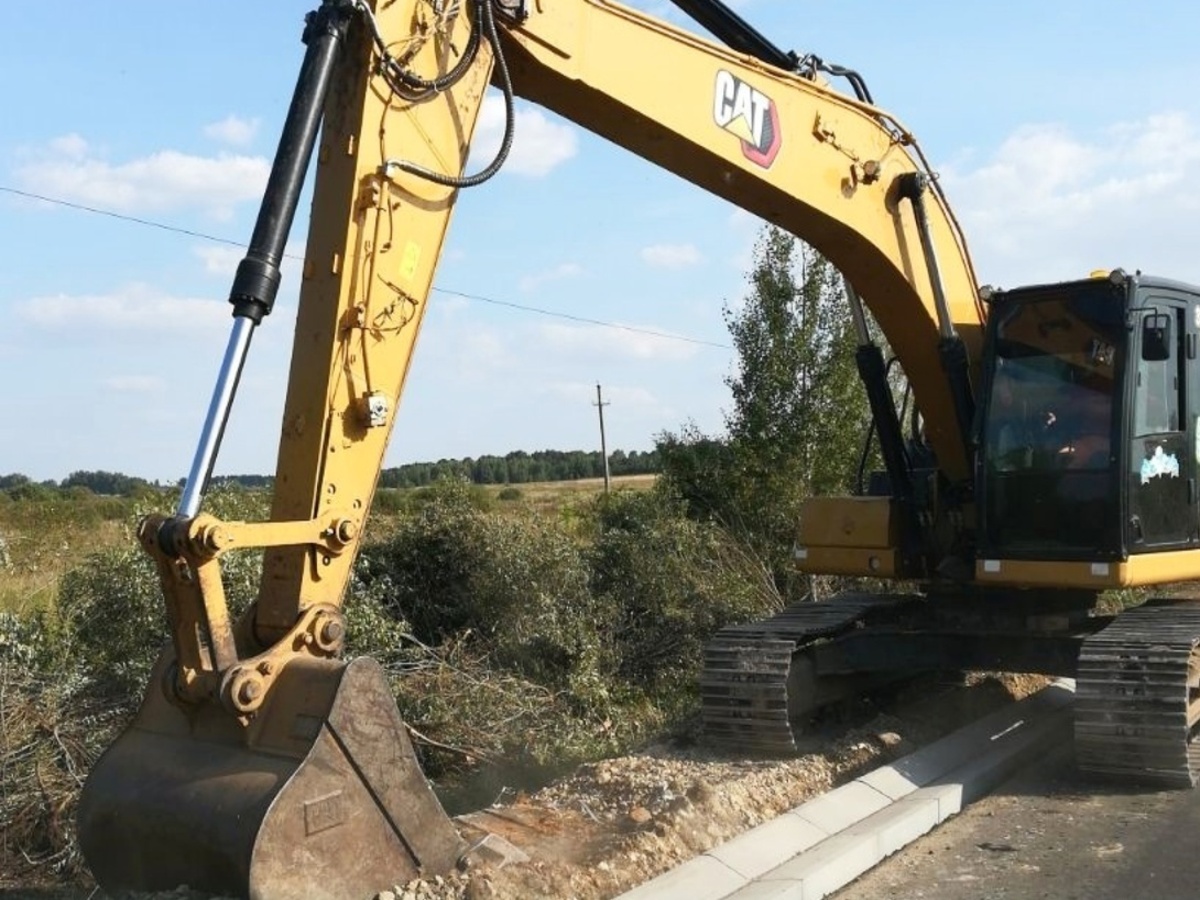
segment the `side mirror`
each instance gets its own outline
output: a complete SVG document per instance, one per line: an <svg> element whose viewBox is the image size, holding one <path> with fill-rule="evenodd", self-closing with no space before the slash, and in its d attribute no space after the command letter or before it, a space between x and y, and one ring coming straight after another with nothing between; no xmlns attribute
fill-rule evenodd
<svg viewBox="0 0 1200 900"><path fill-rule="evenodd" d="M1142 361L1165 361L1171 357L1171 317L1165 313L1153 313L1145 315L1142 322L1141 355Z"/></svg>

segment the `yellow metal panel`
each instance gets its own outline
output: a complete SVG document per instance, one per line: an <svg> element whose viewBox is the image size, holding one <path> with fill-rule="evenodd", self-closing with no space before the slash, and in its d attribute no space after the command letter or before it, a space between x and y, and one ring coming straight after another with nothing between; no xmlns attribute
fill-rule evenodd
<svg viewBox="0 0 1200 900"><path fill-rule="evenodd" d="M1133 555L1123 562L1092 563L1080 562L1011 560L980 558L976 563L976 578L983 583L1002 584L1017 587L1075 587L1102 590L1115 588L1145 586L1200 579L1200 550L1181 550Z"/></svg>
<svg viewBox="0 0 1200 900"><path fill-rule="evenodd" d="M801 572L836 575L872 577L897 577L900 568L898 551L891 549L862 549L819 547L797 547L794 552L795 565Z"/></svg>
<svg viewBox="0 0 1200 900"><path fill-rule="evenodd" d="M976 578L980 583L1024 587L1080 588L1102 590L1122 586L1126 564L1117 562L1099 563L1048 561L1005 560L981 558L977 559L975 568Z"/></svg>
<svg viewBox="0 0 1200 900"><path fill-rule="evenodd" d="M383 161L397 157L449 176L460 176L492 66L491 49L485 40L471 69L453 87L411 102L393 94L374 70L372 50L365 27L354 28L331 87L319 148L311 221L278 458L272 521L305 521L343 514L358 523L369 507L412 356L457 191L393 169L384 172ZM357 543L357 533L340 556L306 546L269 549L266 554L256 624L262 640L280 636L295 623L298 613L318 603L340 604ZM467 44L468 13L459 13L450 29L421 25L434 8L421 0L378 3L376 13L382 33L405 41L408 68L430 79Z"/></svg>
<svg viewBox="0 0 1200 900"><path fill-rule="evenodd" d="M786 73L607 0L547 1L530 5L530 17L518 28L504 31L506 52L517 92L804 239L832 261L851 281L885 332L911 382L941 466L953 480L971 477L946 381L936 353L938 334L933 295L911 208L897 199L897 176L924 169L911 136L892 116L795 75ZM966 248L947 207L934 190L926 197L930 228L937 250L951 316L977 367L983 317Z"/></svg>
<svg viewBox="0 0 1200 900"><path fill-rule="evenodd" d="M894 505L888 497L813 497L803 502L796 544L806 547L891 548L898 544L898 527L893 513Z"/></svg>

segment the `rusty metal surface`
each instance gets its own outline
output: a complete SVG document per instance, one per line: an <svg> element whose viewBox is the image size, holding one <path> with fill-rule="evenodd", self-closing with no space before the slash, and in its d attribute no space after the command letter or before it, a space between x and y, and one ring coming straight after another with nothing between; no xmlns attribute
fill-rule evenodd
<svg viewBox="0 0 1200 900"><path fill-rule="evenodd" d="M382 669L368 658L345 663L299 659L289 664L263 711L247 729L210 703L188 716L166 700L160 689L163 660L134 725L102 756L84 788L79 813L80 842L94 875L105 890L170 890L184 883L202 891L257 899L301 897L334 900L366 897L412 877L448 872L456 864L464 846L420 770Z"/></svg>

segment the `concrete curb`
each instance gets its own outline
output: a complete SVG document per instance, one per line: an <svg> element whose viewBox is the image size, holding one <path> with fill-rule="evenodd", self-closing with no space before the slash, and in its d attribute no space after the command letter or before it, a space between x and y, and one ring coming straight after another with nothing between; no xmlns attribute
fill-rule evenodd
<svg viewBox="0 0 1200 900"><path fill-rule="evenodd" d="M1063 678L1024 700L991 714L891 764L886 765L807 802L621 895L617 900L819 900L863 874L887 856L916 839L998 785L1021 765L1060 741L1070 740L1074 681Z"/></svg>

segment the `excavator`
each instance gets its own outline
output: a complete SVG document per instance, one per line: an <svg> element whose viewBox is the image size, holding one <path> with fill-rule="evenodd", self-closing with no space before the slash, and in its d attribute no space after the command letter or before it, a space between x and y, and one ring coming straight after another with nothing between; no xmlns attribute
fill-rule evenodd
<svg viewBox="0 0 1200 900"><path fill-rule="evenodd" d="M788 751L808 712L879 677L923 670L985 668L1076 676L1076 757L1086 773L1184 786L1196 783L1200 710L1200 607L1185 600L1153 599L1114 615L1096 605L1102 592L1186 581L1200 575L1197 478L1200 461L1200 288L1120 269L1091 272L1074 281L1002 290L978 285L964 237L926 157L904 124L877 106L858 71L777 47L719 0L672 0L711 40L608 0L325 0L305 19L303 60L249 246L231 283L232 327L178 509L142 520L137 536L158 570L170 634L135 719L92 768L78 805L81 850L105 890L192 888L234 896L364 898L407 878L449 871L468 851L425 780L380 666L367 657L344 661L342 603L457 196L500 171L512 146L515 97L537 103L806 241L843 273L882 469L859 496L813 498L803 510L793 555L800 571L899 583L901 592L860 590L793 606L769 620L724 628L707 646L700 690L709 737L738 751ZM272 311L280 285L280 263L310 165L315 181L270 518L261 522L221 521L201 508L254 331ZM250 548L265 554L257 600L235 621L222 592L221 557ZM507 127L495 158L483 164L467 160L487 88L503 94ZM867 325L870 312L908 381L917 415L896 402L886 356Z"/></svg>

